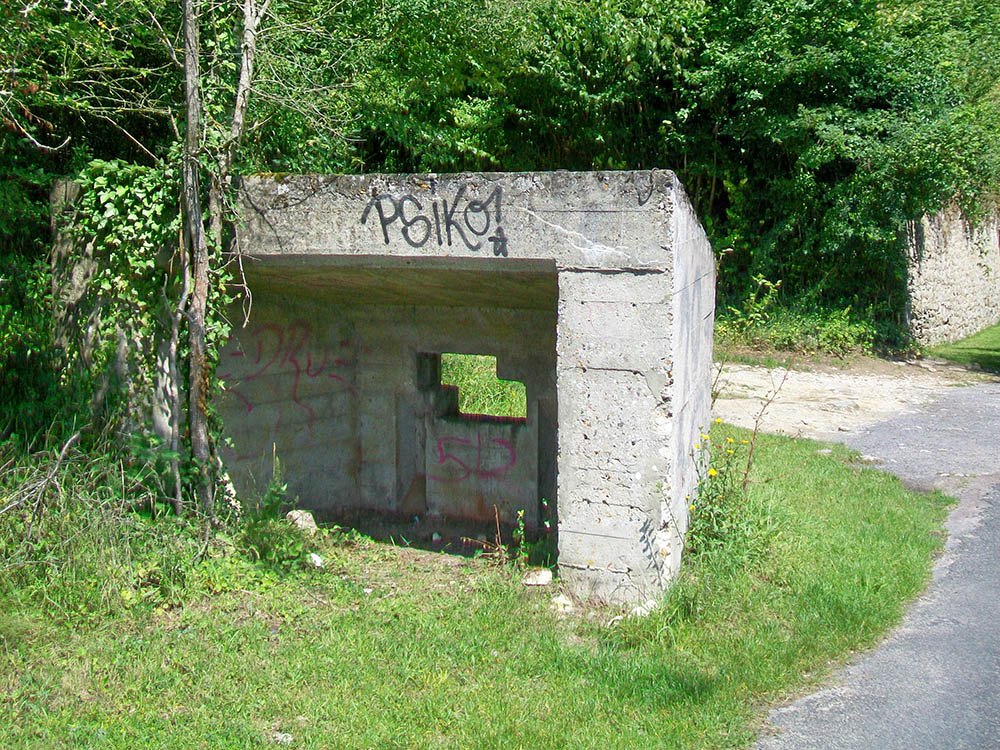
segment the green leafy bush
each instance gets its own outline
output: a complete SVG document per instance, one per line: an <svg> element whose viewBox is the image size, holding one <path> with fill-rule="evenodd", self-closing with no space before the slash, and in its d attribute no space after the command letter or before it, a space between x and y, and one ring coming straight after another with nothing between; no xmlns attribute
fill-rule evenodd
<svg viewBox="0 0 1000 750"><path fill-rule="evenodd" d="M756 287L755 278L782 279L786 307L804 303L819 310L862 310L881 342L898 342L905 297L904 223L958 196L971 215L994 199L1000 176L1000 14L997 3L957 0L940 3L769 0L765 2L676 0L605 0L584 4L553 0L515 5L488 18L422 8L403 24L405 42L370 58L381 69L377 77L361 80L356 90L361 131L360 156L366 170L671 168L678 172L716 249L732 251L719 269L720 301L736 309ZM863 335L839 323L816 335L827 345L842 349ZM391 27L409 6L389 3L372 13ZM421 54L442 37L448 38L448 55Z"/></svg>
<svg viewBox="0 0 1000 750"><path fill-rule="evenodd" d="M67 621L96 619L129 608L171 608L200 597L257 585L268 576L312 568L308 556L318 542L278 515L283 498L283 485L275 483L259 509L243 518L233 515L206 538L204 523L166 513L153 467L110 442L88 445L85 453L72 444L61 451L42 450L28 456L19 441L0 441L0 601L29 603Z"/></svg>
<svg viewBox="0 0 1000 750"><path fill-rule="evenodd" d="M719 314L716 320L716 334L721 344L742 346L764 350L770 349L810 354L818 352L841 356L857 351L868 352L880 343L899 348L905 346L905 333L891 325L878 326L872 315L862 317L854 315L850 308L836 309L824 309L800 304L792 307L770 303L764 311L751 304L748 312L731 307L724 313Z"/></svg>

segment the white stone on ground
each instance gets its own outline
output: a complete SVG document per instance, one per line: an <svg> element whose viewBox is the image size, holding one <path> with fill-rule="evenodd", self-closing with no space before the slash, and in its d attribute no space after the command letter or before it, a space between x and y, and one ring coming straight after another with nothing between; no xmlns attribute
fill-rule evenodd
<svg viewBox="0 0 1000 750"><path fill-rule="evenodd" d="M526 586L546 586L552 583L553 577L552 571L546 568L537 568L528 571L525 575L522 582Z"/></svg>
<svg viewBox="0 0 1000 750"><path fill-rule="evenodd" d="M296 527L310 535L315 534L318 529L317 525L311 512L307 510L297 509L288 512L285 517L289 521L295 525Z"/></svg>

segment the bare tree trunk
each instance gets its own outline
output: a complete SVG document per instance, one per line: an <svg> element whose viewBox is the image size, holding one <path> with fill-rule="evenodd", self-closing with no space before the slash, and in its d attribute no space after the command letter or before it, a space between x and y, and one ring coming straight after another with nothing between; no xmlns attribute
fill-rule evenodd
<svg viewBox="0 0 1000 750"><path fill-rule="evenodd" d="M262 0L259 5L253 0L243 0L243 32L242 37L240 75L238 83L230 132L230 138L224 153L225 162L222 177L228 179L233 157L245 130L245 117L252 91L259 26L261 21L267 12L270 0Z"/></svg>
<svg viewBox="0 0 1000 750"><path fill-rule="evenodd" d="M196 492L202 512L211 519L213 513L213 500L206 400L208 382L206 333L205 326L209 284L209 257L200 204L199 157L201 146L201 109L198 24L200 11L198 0L184 0L184 62L186 105L186 126L182 181L185 235L192 273L192 290L188 306L189 344L189 408L188 412L192 453L198 472Z"/></svg>
<svg viewBox="0 0 1000 750"><path fill-rule="evenodd" d="M173 482L173 494L172 503L177 516L183 515L183 486L180 469L181 407L181 397L182 391L177 351L180 337L180 328L185 312L190 289L189 257L182 234L180 251L182 291L171 321L171 329L168 353L169 377L171 385L170 434L171 471Z"/></svg>
<svg viewBox="0 0 1000 750"><path fill-rule="evenodd" d="M259 24L267 10L270 0L242 0L243 23L240 72L229 136L218 153L210 181L208 200L209 234L207 238L201 212L199 174L202 132L198 26L200 0L184 0L184 63L186 102L186 130L182 187L185 231L191 283L187 311L190 347L189 404L188 414L192 455L199 473L196 491L202 512L211 520L214 514L211 450L208 431L207 400L211 375L208 365L206 330L210 269L209 242L218 250L222 250L225 207L225 192L228 188L234 155L245 128L245 118L252 89Z"/></svg>
<svg viewBox="0 0 1000 750"><path fill-rule="evenodd" d="M218 154L217 171L213 177L209 195L210 232L214 243L221 249L223 238L223 219L225 191L229 188L233 159L244 132L246 115L252 91L259 25L267 11L271 0L263 0L259 4L254 0L243 0L242 9L243 24L240 69L228 139Z"/></svg>

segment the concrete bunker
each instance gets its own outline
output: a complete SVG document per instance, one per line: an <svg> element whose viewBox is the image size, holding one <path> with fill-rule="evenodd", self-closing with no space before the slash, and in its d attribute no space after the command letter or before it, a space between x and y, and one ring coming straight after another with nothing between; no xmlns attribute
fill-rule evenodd
<svg viewBox="0 0 1000 750"><path fill-rule="evenodd" d="M278 457L292 496L324 518L346 521L370 515L407 521L418 516L426 529L447 528L454 536L499 517L511 525L522 510L529 532L537 532L547 519L557 523L560 575L577 595L613 602L640 601L660 591L679 566L688 502L696 483L692 448L709 420L714 263L710 248L673 173L649 172L251 177L242 186L244 222L238 236L252 305L248 326L236 330L222 353L219 372L227 387L220 406L231 446L226 460L238 489L260 491ZM495 355L498 377L525 383L527 407L524 419L461 415L455 389L440 384L443 353ZM557 517L542 518L542 498Z"/></svg>

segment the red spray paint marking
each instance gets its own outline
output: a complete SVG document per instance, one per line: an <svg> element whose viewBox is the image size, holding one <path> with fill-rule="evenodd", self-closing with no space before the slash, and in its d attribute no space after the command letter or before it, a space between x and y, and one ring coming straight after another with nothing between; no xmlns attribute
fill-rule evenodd
<svg viewBox="0 0 1000 750"><path fill-rule="evenodd" d="M355 361L334 356L328 348L314 350L307 345L312 336L312 327L308 322L299 320L285 326L266 324L257 327L251 334L253 341L252 371L225 388L224 392L231 394L242 403L248 413L252 412L256 405L239 387L268 374L276 378L274 385L279 406L283 394L287 394L287 399L304 411L310 438L317 415L316 410L305 401L300 393L304 377L311 381L322 376L339 383L346 392L356 393L348 379L333 370L354 366ZM281 430L283 410L278 408L275 429ZM249 358L245 352L237 350L228 355L234 358ZM340 341L340 346L349 346L349 341ZM228 372L222 379L228 379L233 376Z"/></svg>
<svg viewBox="0 0 1000 750"><path fill-rule="evenodd" d="M452 462L464 471L460 476L439 476L428 473L428 478L441 482L462 482L473 476L482 479L502 479L507 472L516 464L517 458L516 450L510 441L500 438L492 438L489 442L499 446L507 452L507 461L503 465L491 468L483 466L483 438L481 434L477 433L475 466L471 466L452 453L446 451L447 444L465 445L472 446L472 441L464 438L443 436L437 440L438 466L445 466L448 462Z"/></svg>

